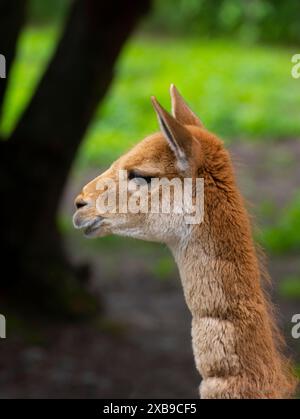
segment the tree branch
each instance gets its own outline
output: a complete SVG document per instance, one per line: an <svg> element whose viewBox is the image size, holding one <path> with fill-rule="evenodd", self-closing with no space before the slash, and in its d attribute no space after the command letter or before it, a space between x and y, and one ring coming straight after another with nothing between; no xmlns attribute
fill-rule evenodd
<svg viewBox="0 0 300 419"><path fill-rule="evenodd" d="M58 202L73 159L87 127L100 100L104 97L113 77L115 63L121 49L142 15L147 11L150 5L150 0L113 0L104 2L97 0L75 0L63 36L55 54L32 100L11 137L9 142L13 150L14 160L13 164L16 171L30 177L26 182L30 182L30 188L39 190L39 203L45 205L48 214L57 210ZM34 162L34 166L28 171L28 162Z"/></svg>
<svg viewBox="0 0 300 419"><path fill-rule="evenodd" d="M1 287L26 300L33 298L30 307L50 304L55 307L62 305L62 289L68 290L66 300L73 302L75 285L72 268L67 260L59 231L56 224L56 213L71 164L88 125L99 102L105 95L113 77L115 63L122 48L140 18L147 11L151 0L74 0L61 41L29 105L9 140L2 143L0 158L0 194L8 204L3 206L1 216L5 223L1 231L1 240L4 244L3 262L11 274L1 278ZM78 305L75 298L75 307L82 306L82 298Z"/></svg>

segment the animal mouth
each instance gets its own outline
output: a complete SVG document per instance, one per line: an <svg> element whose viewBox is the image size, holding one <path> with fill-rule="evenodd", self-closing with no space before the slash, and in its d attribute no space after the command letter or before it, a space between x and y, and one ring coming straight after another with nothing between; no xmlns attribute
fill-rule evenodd
<svg viewBox="0 0 300 419"><path fill-rule="evenodd" d="M80 211L78 211L74 214L73 219L73 224L76 229L82 229L84 233L85 236L88 237L93 236L96 231L98 231L101 226L104 219L103 218L99 216L88 219L82 217L82 215Z"/></svg>
<svg viewBox="0 0 300 419"><path fill-rule="evenodd" d="M85 236L88 237L92 235L93 235L93 233L97 232L101 226L103 219L104 218L98 217L97 219L93 220L87 225L84 226L84 230L83 231Z"/></svg>

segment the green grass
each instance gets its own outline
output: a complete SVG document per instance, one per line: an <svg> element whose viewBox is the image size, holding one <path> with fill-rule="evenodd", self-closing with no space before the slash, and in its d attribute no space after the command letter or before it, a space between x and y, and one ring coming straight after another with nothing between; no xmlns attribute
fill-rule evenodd
<svg viewBox="0 0 300 419"><path fill-rule="evenodd" d="M166 280L173 276L174 276L174 262L171 256L169 255L160 258L153 267L152 270L153 276L158 279L162 281Z"/></svg>
<svg viewBox="0 0 300 419"><path fill-rule="evenodd" d="M60 33L59 26L48 28L31 28L23 32L20 37L19 41L17 58L12 69L12 73L9 79L8 93L6 98L4 110L4 116L1 122L0 129L2 134L7 135L11 132L30 99L54 50L56 42Z"/></svg>
<svg viewBox="0 0 300 419"><path fill-rule="evenodd" d="M287 206L277 214L277 223L267 227L261 232L258 238L264 247L275 254L279 254L299 251L300 247L300 192L298 192Z"/></svg>
<svg viewBox="0 0 300 419"><path fill-rule="evenodd" d="M208 127L228 140L241 139L282 138L300 135L300 81L291 78L291 55L296 52L281 48L274 48L263 46L246 46L233 41L222 42L217 40L146 38L135 36L127 45L123 52L116 69L116 77L109 94L97 113L79 153L79 161L82 166L89 164L102 165L106 164L147 134L157 129L157 123L149 99L154 93L166 107L170 107L168 89L171 82L176 84ZM41 28L29 28L23 33L19 47L18 62L14 69L2 124L2 133L9 134L29 99L51 54L57 35L57 30Z"/></svg>
<svg viewBox="0 0 300 419"><path fill-rule="evenodd" d="M154 93L168 109L170 105L168 89L171 82L176 84L209 128L230 140L238 138L258 140L263 137L280 138L300 135L300 83L290 77L290 53L284 50L264 47L253 47L250 51L241 45L225 43L218 41L141 39L137 38L132 41L124 51L118 67L118 75L110 95L100 110L82 149L82 157L90 161L114 158L142 137L157 129L157 123L148 98Z"/></svg>
<svg viewBox="0 0 300 419"><path fill-rule="evenodd" d="M287 299L294 299L299 300L300 298L300 276L292 276L287 278L286 278L280 283L279 288L279 294L283 297Z"/></svg>
<svg viewBox="0 0 300 419"><path fill-rule="evenodd" d="M296 368L296 374L300 381L300 365L297 365ZM300 395L299 396L300 398Z"/></svg>

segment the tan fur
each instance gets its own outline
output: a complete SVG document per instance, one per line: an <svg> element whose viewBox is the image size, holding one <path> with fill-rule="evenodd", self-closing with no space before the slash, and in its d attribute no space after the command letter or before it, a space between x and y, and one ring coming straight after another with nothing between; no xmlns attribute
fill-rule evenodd
<svg viewBox="0 0 300 419"><path fill-rule="evenodd" d="M230 157L220 140L205 129L183 100L176 89L172 86L173 118L153 99L163 132L149 136L114 163L109 170L86 186L77 200L89 203L75 213L74 222L78 228L97 217L94 204L101 191L96 189L97 181L103 177L117 180L118 169L137 169L151 176L174 178L187 176L204 178L205 192L205 214L203 223L195 226L186 225L181 216L161 214L104 214L101 226L93 235L98 237L112 233L166 243L172 251L180 271L185 298L192 315L192 339L196 366L203 379L200 389L201 398L287 398L292 396L296 385L289 363L282 354L282 338L275 325L272 312L262 287L263 275L252 238L250 222L243 200L238 190ZM173 138L164 132L165 125Z"/></svg>

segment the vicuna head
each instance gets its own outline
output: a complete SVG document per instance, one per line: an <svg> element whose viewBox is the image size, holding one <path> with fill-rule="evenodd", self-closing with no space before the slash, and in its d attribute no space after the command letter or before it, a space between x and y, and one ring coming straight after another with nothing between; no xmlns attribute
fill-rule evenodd
<svg viewBox="0 0 300 419"><path fill-rule="evenodd" d="M184 212L173 210L171 214L163 211L165 199L170 199L171 209L176 207L176 180L183 181L188 178L192 183L192 202L195 203L195 187L194 180L204 178L204 188L209 181L207 176L220 168L220 160L224 165L228 159L221 141L207 131L203 126L200 120L191 110L180 95L174 85L171 86L172 116L161 106L156 99L152 97L152 102L157 115L161 131L147 137L139 143L130 151L113 163L109 169L86 185L76 199L75 203L77 210L74 216L74 227L85 230L85 235L89 237L100 237L111 234L127 236L170 244L179 240L189 232L192 223L188 223ZM152 180L152 203L155 197L159 202L160 211L151 211L149 200L146 211L136 209L135 211L122 211L120 200L120 179L128 182L127 205L131 199L139 201L137 197L137 186L140 193L146 191L150 198L149 184ZM116 202L104 211L99 208L99 202L109 201L108 190L111 185L117 196ZM161 183L155 189L155 180L166 179L173 188L171 195L165 196L162 192Z"/></svg>

